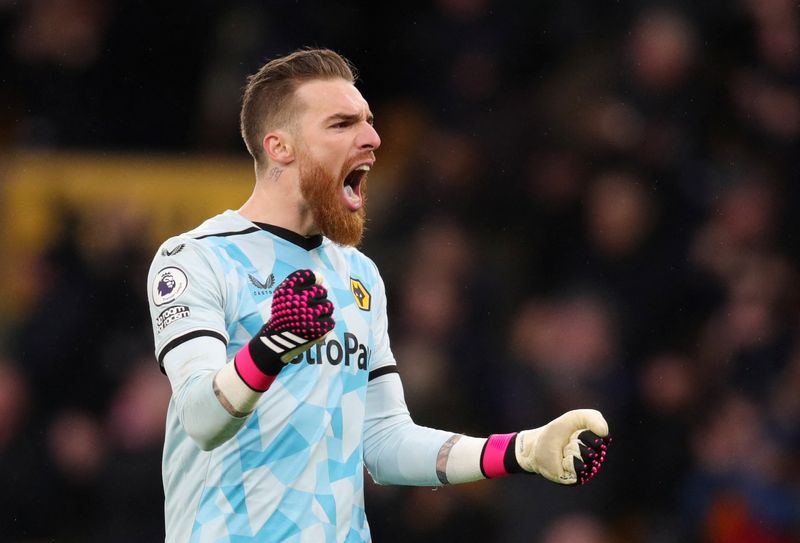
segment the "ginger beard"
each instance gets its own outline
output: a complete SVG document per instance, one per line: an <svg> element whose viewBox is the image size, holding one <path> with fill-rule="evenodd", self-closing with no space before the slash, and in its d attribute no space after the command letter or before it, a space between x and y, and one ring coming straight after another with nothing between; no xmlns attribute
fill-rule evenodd
<svg viewBox="0 0 800 543"><path fill-rule="evenodd" d="M344 180L351 170L353 166L345 166L338 175L332 175L319 163L312 159L309 153L302 151L300 163L300 186L301 194L311 212L317 226L324 235L336 243L349 246L357 246L361 241L363 236L365 217L366 193L366 174L360 179L360 190L363 205L357 210L348 209L343 200Z"/></svg>

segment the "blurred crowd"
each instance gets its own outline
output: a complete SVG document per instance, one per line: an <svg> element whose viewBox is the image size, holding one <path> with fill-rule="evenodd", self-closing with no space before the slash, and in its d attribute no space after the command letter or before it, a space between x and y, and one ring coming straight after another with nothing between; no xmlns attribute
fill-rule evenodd
<svg viewBox="0 0 800 543"><path fill-rule="evenodd" d="M330 46L354 60L384 143L370 181L368 234L362 248L379 265L388 286L391 337L412 415L421 424L479 436L539 426L570 408L600 408L609 420L615 440L603 473L584 488L562 488L529 476L436 489L367 486L367 513L376 543L466 540L555 543L790 543L800 541L800 241L800 5L794 0L555 2L468 0L393 3L248 1L151 3L129 0L0 0L0 157L19 148L216 154L245 152L237 131L240 89L263 60L305 45ZM71 541L158 541L163 535L160 457L169 384L154 360L144 281L154 248L142 242L146 219L110 213L91 246L82 241L83 217L56 208L60 226L32 271L40 287L35 304L17 321L0 323L0 542Z"/></svg>

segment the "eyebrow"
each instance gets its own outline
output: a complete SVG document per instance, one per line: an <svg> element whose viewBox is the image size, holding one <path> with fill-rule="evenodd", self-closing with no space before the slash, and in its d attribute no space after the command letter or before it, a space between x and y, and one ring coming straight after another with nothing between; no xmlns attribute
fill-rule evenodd
<svg viewBox="0 0 800 543"><path fill-rule="evenodd" d="M325 122L328 123L334 121L343 121L353 123L355 123L361 120L361 114L356 114L336 113L326 118ZM366 119L369 124L374 124L374 117L372 113L368 113Z"/></svg>

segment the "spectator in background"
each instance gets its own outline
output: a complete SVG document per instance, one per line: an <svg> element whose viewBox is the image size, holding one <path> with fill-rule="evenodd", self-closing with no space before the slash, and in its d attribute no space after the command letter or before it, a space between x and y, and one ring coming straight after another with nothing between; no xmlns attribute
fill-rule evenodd
<svg viewBox="0 0 800 543"><path fill-rule="evenodd" d="M542 543L610 543L612 540L608 530L600 520L589 514L578 513L576 514L568 514L559 518L551 524L542 539Z"/></svg>
<svg viewBox="0 0 800 543"><path fill-rule="evenodd" d="M42 256L37 273L38 296L25 321L20 322L14 336L13 355L8 364L10 389L8 400L16 400L19 413L7 419L10 429L23 415L37 421L38 430L21 425L7 445L9 489L14 504L5 510L13 512L8 529L0 532L19 539L41 535L89 541L123 513L113 508L144 485L157 489L144 492L146 503L161 502L159 480L145 477L131 478L126 485L104 485L111 480L120 481L127 465L119 459L120 444L113 438L115 432L137 430L136 419L126 420L121 428L114 419L116 396L125 392L128 381L138 377L132 370L133 364L147 349L148 338L142 339L148 317L142 307L145 288L139 275L149 256L143 258L140 216L126 212L122 203L114 211L97 209L97 217L79 216L75 210L61 208L61 232ZM159 470L164 404L157 401L157 387L139 388L157 417L155 428L148 428L159 440L149 456ZM146 523L138 519L135 530L129 523L117 522L113 530L139 534ZM158 537L163 537L163 513L158 506L154 514ZM156 368L152 376L161 377Z"/></svg>
<svg viewBox="0 0 800 543"><path fill-rule="evenodd" d="M691 429L702 411L701 400L708 392L705 380L699 380L698 362L685 352L655 352L643 361L637 375L637 391L629 421L629 427L634 428L638 438L635 447L643 447L652 452L646 456L632 460L632 464L647 474L647 485L628 480L622 485L626 507L638 513L639 517L630 524L628 537L632 540L652 540L677 543L689 540L685 524L679 521L682 510L681 504L685 493L685 482L691 470L692 458L689 448ZM627 454L635 455L632 449Z"/></svg>
<svg viewBox="0 0 800 543"><path fill-rule="evenodd" d="M0 467L0 487L4 488L0 496L0 510L5 511L0 517L0 533L5 541L21 540L25 537L45 537L55 531L50 512L58 500L51 483L48 470L43 470L41 466L46 465L40 435L29 422L36 408L26 377L17 367L17 362L3 355L0 359Z"/></svg>
<svg viewBox="0 0 800 543"><path fill-rule="evenodd" d="M133 361L126 374L126 379L118 388L113 398L104 424L107 434L108 456L98 483L98 497L103 509L92 531L92 541L109 541L134 543L164 539L163 503L161 498L162 486L160 478L151 476L160 470L164 430L164 416L171 392L169 385L158 371L153 371L152 362L149 356L144 356Z"/></svg>
<svg viewBox="0 0 800 543"><path fill-rule="evenodd" d="M647 3L450 1L388 5L379 13L356 2L285 4L279 14L254 1L175 3L157 9L131 1L0 1L0 102L0 163L16 148L239 152L239 135L223 104L236 104L242 75L276 51L313 43L344 47L362 68L384 140L381 167L372 175L372 214L365 245L388 277L397 349L420 357L404 376L426 392L408 397L427 416L453 420L446 406L467 403L470 387L490 386L484 404L542 408L517 390L534 381L544 395L573 384L623 413L616 423L618 453L593 491L614 499L583 502L561 493L542 506L566 517L538 532L542 541L571 537L588 541L724 542L800 540L800 531L787 504L800 487L791 467L800 453L797 273L800 259L800 170L796 151L800 126L800 8L791 0ZM143 307L143 291L126 245L151 225L133 220L104 229L112 214L94 225L65 217L36 270L39 299L18 321L0 323L9 353L0 376L0 471L3 487L0 541L79 538L148 528L117 510L145 495L160 504L161 490L143 485L128 498L123 484L151 468L153 434L134 447L105 421L133 380L145 389L139 370L141 340L128 332L139 317L126 313L108 317L108 291L126 291L126 307ZM544 494L536 484L503 482L483 491L471 486L441 490L367 487L376 510L370 521L377 541L433 537L441 527L431 520L433 511L499 542L531 541L514 507ZM457 270L457 278L423 308L413 307L399 286L422 266L418 253ZM65 472L83 472L83 492L115 508L104 523L91 515L61 526L55 515L80 507L59 495ZM439 222L442 213L470 233L472 254L497 261L497 268L479 276L468 259L454 256L462 241ZM584 360L579 380L547 385L563 358ZM744 446L728 433L734 415L764 446ZM429 330L405 319L426 312L445 316ZM467 336L483 345L475 353L452 354ZM436 328L453 343L442 349L429 346ZM477 295L490 297L508 312L487 312ZM426 241L408 234L416 226L435 233ZM503 409L506 427L526 413ZM553 322L566 322L571 334L552 334ZM478 314L465 316L453 310L473 302ZM73 443L80 436L99 444L94 449ZM480 365L481 383L465 375ZM622 478L619 471L652 474ZM501 354L487 360L484 347ZM87 384L104 392L86 395Z"/></svg>
<svg viewBox="0 0 800 543"><path fill-rule="evenodd" d="M794 478L791 467L793 463L771 433L762 409L741 394L731 392L716 399L713 410L706 411L704 419L694 426L692 440L693 464L695 468L689 475L684 504L690 537L715 543L732 543L743 541L789 543L796 540L800 510L800 493L790 483Z"/></svg>
<svg viewBox="0 0 800 543"><path fill-rule="evenodd" d="M535 298L525 302L511 320L514 324L505 340L511 357L502 366L505 379L501 388L504 418L512 428L520 417L530 416L543 419L562 408L570 397L581 397L584 404L609 412L611 417L624 419L624 409L628 404L627 384L620 364L616 323L610 311L609 302L593 292L576 291L545 298ZM503 509L521 516L516 523L503 525L501 541L524 541L529 537L543 538L553 518L579 510L601 516L610 504L591 489L582 495L559 493L545 494L546 490L539 485L521 485L509 480L501 493ZM613 487L618 484L620 473L611 467L602 486ZM535 511L522 512L532 500L539 504ZM632 454L623 446L626 460Z"/></svg>

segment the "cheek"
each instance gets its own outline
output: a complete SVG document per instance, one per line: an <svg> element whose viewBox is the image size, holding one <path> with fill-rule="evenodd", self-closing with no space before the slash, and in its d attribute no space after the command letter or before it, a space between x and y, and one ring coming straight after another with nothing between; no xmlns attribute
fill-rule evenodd
<svg viewBox="0 0 800 543"><path fill-rule="evenodd" d="M324 174L325 178L330 177L337 176L341 173L342 169L341 161L335 156L321 153L317 153L305 157L306 170L312 170Z"/></svg>
<svg viewBox="0 0 800 543"><path fill-rule="evenodd" d="M349 148L345 141L334 140L322 140L315 145L309 148L310 156L320 165L331 171L339 172L344 167Z"/></svg>

